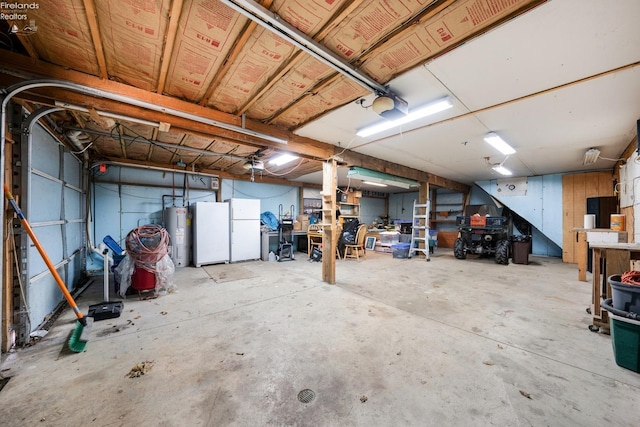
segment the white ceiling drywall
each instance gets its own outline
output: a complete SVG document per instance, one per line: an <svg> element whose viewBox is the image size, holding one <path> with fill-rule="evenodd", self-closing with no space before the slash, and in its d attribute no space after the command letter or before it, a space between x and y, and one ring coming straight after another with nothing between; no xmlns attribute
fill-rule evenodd
<svg viewBox="0 0 640 427"><path fill-rule="evenodd" d="M524 176L612 168L613 161L601 159L589 167L582 165L583 154L589 147L598 147L606 158L617 158L636 135L636 120L640 119L640 59L640 26L636 23L640 12L640 0L552 0L522 15L436 59L392 81L389 86L414 108L446 95L452 99L454 108L404 127L400 135L390 131L380 136L362 138L354 136L357 129L381 120L372 110L353 103L332 112L298 130L299 134L465 183L501 177L486 163L502 163L517 176ZM487 131L496 131L515 148L518 152L507 159L482 140ZM300 180L313 182L318 178L316 174ZM364 107L371 104L373 95L363 101Z"/></svg>

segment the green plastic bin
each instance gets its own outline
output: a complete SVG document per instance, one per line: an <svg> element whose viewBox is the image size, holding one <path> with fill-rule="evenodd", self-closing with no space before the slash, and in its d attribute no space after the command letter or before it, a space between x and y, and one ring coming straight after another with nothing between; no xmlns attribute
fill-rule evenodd
<svg viewBox="0 0 640 427"><path fill-rule="evenodd" d="M614 354L616 363L620 366L635 372L640 372L640 321L636 321L609 313L611 325L610 331Z"/></svg>

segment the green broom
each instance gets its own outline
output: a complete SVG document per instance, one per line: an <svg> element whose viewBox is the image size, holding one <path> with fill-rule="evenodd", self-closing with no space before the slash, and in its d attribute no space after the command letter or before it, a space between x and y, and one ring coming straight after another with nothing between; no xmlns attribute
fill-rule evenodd
<svg viewBox="0 0 640 427"><path fill-rule="evenodd" d="M71 351L78 353L84 351L91 332L93 318L83 316L75 302L51 261L42 247L25 217L13 197L8 186L4 182L4 192L7 199L16 213L23 227L27 232L46 264L63 294L76 315L78 320L75 328L69 340L68 345Z"/></svg>

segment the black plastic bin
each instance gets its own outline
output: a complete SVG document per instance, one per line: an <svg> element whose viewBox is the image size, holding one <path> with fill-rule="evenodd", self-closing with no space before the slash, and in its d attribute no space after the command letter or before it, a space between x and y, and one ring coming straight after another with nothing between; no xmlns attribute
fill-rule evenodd
<svg viewBox="0 0 640 427"><path fill-rule="evenodd" d="M531 236L514 236L512 240L512 260L514 264L522 264L527 265L529 262L529 254L531 251Z"/></svg>

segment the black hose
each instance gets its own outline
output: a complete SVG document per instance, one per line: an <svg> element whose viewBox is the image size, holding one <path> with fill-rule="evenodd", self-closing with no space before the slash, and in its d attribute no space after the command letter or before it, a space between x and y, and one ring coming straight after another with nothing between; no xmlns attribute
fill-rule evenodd
<svg viewBox="0 0 640 427"><path fill-rule="evenodd" d="M615 315L634 320L640 320L640 314L617 309L612 306L612 299L608 299L601 301L600 307Z"/></svg>

